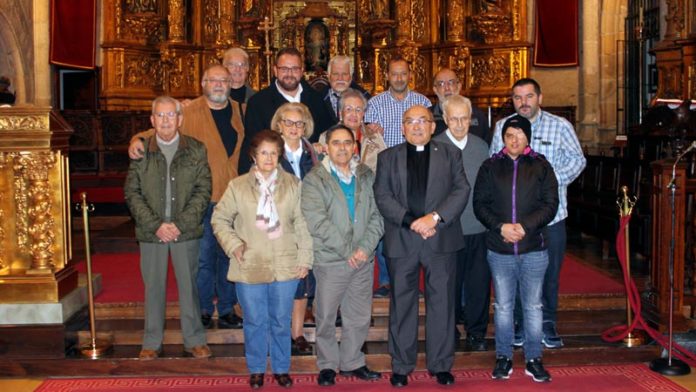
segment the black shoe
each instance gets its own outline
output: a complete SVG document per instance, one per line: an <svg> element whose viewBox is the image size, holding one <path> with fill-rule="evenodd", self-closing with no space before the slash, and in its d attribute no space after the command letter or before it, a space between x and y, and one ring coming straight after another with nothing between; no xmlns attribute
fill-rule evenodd
<svg viewBox="0 0 696 392"><path fill-rule="evenodd" d="M335 379L336 373L334 370L330 369L322 369L319 374L318 379L318 385L323 386L330 386L335 385Z"/></svg>
<svg viewBox="0 0 696 392"><path fill-rule="evenodd" d="M551 381L551 377L549 373L545 370L542 363L541 358L536 358L528 361L527 360L525 374L531 376L535 382L547 382Z"/></svg>
<svg viewBox="0 0 696 392"><path fill-rule="evenodd" d="M296 339L292 339L291 346L291 351L292 355L312 355L312 348L309 342L302 336L300 336Z"/></svg>
<svg viewBox="0 0 696 392"><path fill-rule="evenodd" d="M408 385L408 379L407 375L397 374L399 373L393 373L390 379L390 382L393 387L404 387Z"/></svg>
<svg viewBox="0 0 696 392"><path fill-rule="evenodd" d="M286 374L274 374L274 377L278 385L282 387L289 388L293 385L293 382L289 374L285 373Z"/></svg>
<svg viewBox="0 0 696 392"><path fill-rule="evenodd" d="M218 317L218 329L241 329L243 326L243 319L239 317L233 311L226 314Z"/></svg>
<svg viewBox="0 0 696 392"><path fill-rule="evenodd" d="M381 373L371 370L365 366L361 367L351 371L340 371L341 376L349 377L353 376L366 381L375 380L381 378Z"/></svg>
<svg viewBox="0 0 696 392"><path fill-rule="evenodd" d="M250 378L249 382L252 389L258 389L262 387L264 383L264 375L265 374L261 373L250 374Z"/></svg>
<svg viewBox="0 0 696 392"><path fill-rule="evenodd" d="M450 385L454 384L454 378L453 376L450 372L446 371L442 371L444 372L430 373L431 376L435 376L439 385Z"/></svg>
<svg viewBox="0 0 696 392"><path fill-rule="evenodd" d="M390 286L388 285L383 285L379 287L373 292L373 297L378 298L388 298L390 295Z"/></svg>
<svg viewBox="0 0 696 392"><path fill-rule="evenodd" d="M504 356L497 356L495 366L492 372L492 378L495 379L509 379L509 378L513 371L513 366L512 361L508 358Z"/></svg>
<svg viewBox="0 0 696 392"><path fill-rule="evenodd" d="M204 328L207 329L211 328L212 324L212 316L207 314L202 314L201 317L201 321Z"/></svg>
<svg viewBox="0 0 696 392"><path fill-rule="evenodd" d="M553 322L543 322L542 333L543 331L542 343L545 347L551 349L560 348L564 346L563 340L559 335Z"/></svg>
<svg viewBox="0 0 696 392"><path fill-rule="evenodd" d="M484 337L475 335L468 335L465 342L465 351L469 351L480 352L487 351L487 342Z"/></svg>

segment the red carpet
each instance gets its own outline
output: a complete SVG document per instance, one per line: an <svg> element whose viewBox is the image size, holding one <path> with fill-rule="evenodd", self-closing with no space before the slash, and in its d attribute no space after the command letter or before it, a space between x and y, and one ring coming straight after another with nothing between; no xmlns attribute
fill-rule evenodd
<svg viewBox="0 0 696 392"><path fill-rule="evenodd" d="M536 383L526 376L522 367L516 366L510 380L500 381L490 379L490 370L485 369L452 371L457 381L452 387L441 387L425 372L415 372L410 376L409 385L403 390L411 392L436 391L475 391L479 392L498 391L589 391L597 392L688 391L671 381L649 370L644 364L632 365L571 367L549 367L553 381L549 383ZM120 378L102 378L47 379L37 388L35 392L140 391L154 392L159 391L249 391L248 376L189 376L185 377ZM353 378L336 377L336 386L331 388L319 387L316 382L316 375L303 374L294 376L295 385L293 389L305 392L319 391L346 392L379 392L392 389L388 380L388 375L384 374L382 379L374 382L366 382ZM264 390L286 390L276 385L271 375L265 378Z"/></svg>
<svg viewBox="0 0 696 392"><path fill-rule="evenodd" d="M93 273L102 273L102 292L96 296L96 302L104 303L125 302L144 302L144 290L139 265L139 254L128 253L118 254L96 254L92 256L93 268ZM622 284L581 263L571 256L566 256L562 269L560 283L560 294L600 294L623 293L624 289ZM176 285L173 270L170 263L167 288L167 301L178 301ZM78 271L84 272L86 268L83 262L78 265Z"/></svg>

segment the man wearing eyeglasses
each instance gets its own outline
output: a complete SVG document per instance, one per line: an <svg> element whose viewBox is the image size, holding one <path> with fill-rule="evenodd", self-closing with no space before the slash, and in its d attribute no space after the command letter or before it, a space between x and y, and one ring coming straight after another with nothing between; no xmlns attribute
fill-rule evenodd
<svg viewBox="0 0 696 392"><path fill-rule="evenodd" d="M245 50L239 47L234 47L229 49L224 53L222 65L230 72L230 98L241 104L248 102L249 98L257 92L248 84L249 66L249 55Z"/></svg>
<svg viewBox="0 0 696 392"><path fill-rule="evenodd" d="M443 68L435 74L433 82L433 89L438 98L438 103L430 107L436 123L435 136L443 132L448 128L443 116L443 102L450 96L460 94L461 88L461 83L454 71L448 68ZM468 133L475 135L484 140L488 146L490 143L492 136L486 115L481 110L472 105L471 119Z"/></svg>
<svg viewBox="0 0 696 392"><path fill-rule="evenodd" d="M425 270L426 332L426 367L441 385L453 385L454 379L450 371L453 364L455 348L454 332L455 323L454 319L456 252L463 247L460 217L468 200L470 188L465 173L460 150L431 138L435 128L431 112L425 106L416 105L404 112L402 126L406 141L379 153L374 190L377 206L385 221L384 251L389 269L392 292L390 304L389 331L389 350L392 357L392 371L391 384L397 388L408 385L408 374L415 369L418 350L418 297L419 271L421 267Z"/></svg>
<svg viewBox="0 0 696 392"><path fill-rule="evenodd" d="M474 214L473 203L467 203L460 219L463 236L461 240L465 246L457 252L455 298L455 319L457 324L463 324L467 333L464 347L465 351L487 351L487 343L485 339L489 316L491 273L487 262L486 229ZM453 146L460 150L467 179L471 181L471 186L475 183L480 166L489 157L487 144L479 137L469 132L472 114L471 100L460 95L450 95L442 104L443 117L448 127L444 132L434 137L433 139ZM460 336L459 329L455 329L455 341L459 342ZM462 305L461 297L465 298L465 306Z"/></svg>
<svg viewBox="0 0 696 392"><path fill-rule="evenodd" d="M201 320L206 329L212 327L212 317L217 306L218 316L218 328L242 329L242 319L234 312L234 306L237 302L235 285L227 280L229 260L219 245L213 233L210 221L214 207L224 192L229 181L238 175L237 167L242 143L245 137L241 106L238 102L230 99L230 73L223 65L212 65L204 72L201 85L204 94L183 107L182 133L195 138L206 146L209 166L212 174L212 196L203 220L203 237L200 243L200 260L198 274L198 288L200 300ZM143 150L143 139L152 134L145 132L133 136L128 152L131 159L141 159ZM217 303L213 304L216 297Z"/></svg>
<svg viewBox="0 0 696 392"><path fill-rule="evenodd" d="M350 88L361 93L366 100L370 100L371 96L368 92L353 80L353 67L350 57L343 55L338 55L331 58L328 64L328 71L329 87L321 92L325 102L332 110L337 120L340 118L339 103L342 93Z"/></svg>
<svg viewBox="0 0 696 392"><path fill-rule="evenodd" d="M314 143L318 141L320 134L334 124L334 118L330 110L325 104L321 95L308 84L303 78L304 67L301 53L295 48L283 48L276 53L276 62L273 68L275 76L269 86L261 90L249 99L245 116L246 140L242 149L242 157L239 163L240 173L247 173L251 166L251 161L248 157L248 143L252 140L254 135L262 130L271 128L271 120L277 109L283 104L289 102L299 102L308 107L314 122L313 134L309 137L309 141Z"/></svg>
<svg viewBox="0 0 696 392"><path fill-rule="evenodd" d="M196 283L198 266L199 242L203 232L202 218L209 204L211 193L211 176L204 145L192 137L179 134L179 128L183 122L180 103L171 97L163 96L153 100L151 119L153 129L145 142L144 158L131 161L123 192L136 225L136 234L140 248L140 265L145 288L145 327L140 360L152 360L161 355L165 320L167 270L170 254L176 277L179 297L181 326L185 353L197 358L206 358L212 355L206 343L206 333L200 321L201 316Z"/></svg>

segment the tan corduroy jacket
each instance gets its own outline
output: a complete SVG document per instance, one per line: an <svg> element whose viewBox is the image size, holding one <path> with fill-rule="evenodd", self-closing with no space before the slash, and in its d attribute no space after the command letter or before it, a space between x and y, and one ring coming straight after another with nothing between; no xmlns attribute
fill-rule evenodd
<svg viewBox="0 0 696 392"><path fill-rule="evenodd" d="M234 152L229 158L204 95L195 99L188 105L183 108L183 123L181 129L182 134L190 136L200 141L206 146L208 159L212 177L212 191L211 202L217 202L222 196L230 180L237 177L239 157L244 137L244 127L242 119L242 109L238 103L230 99L233 113L231 121L232 127L237 131L238 137ZM154 130L137 133L133 138L145 139L154 134Z"/></svg>
<svg viewBox="0 0 696 392"><path fill-rule="evenodd" d="M222 248L231 259L228 277L229 281L248 283L268 283L276 281L286 281L296 278L295 268L299 265L311 268L313 263L312 240L300 208L300 198L301 192L299 180L294 176L278 168L278 182L274 194L274 199L278 212L282 233L280 238L273 240L269 239L266 232L256 227L256 213L259 196L259 192L254 173L256 169L252 168L250 172L231 181L222 197L216 206L211 219L213 230ZM239 262L232 252L242 244L246 245L243 262Z"/></svg>

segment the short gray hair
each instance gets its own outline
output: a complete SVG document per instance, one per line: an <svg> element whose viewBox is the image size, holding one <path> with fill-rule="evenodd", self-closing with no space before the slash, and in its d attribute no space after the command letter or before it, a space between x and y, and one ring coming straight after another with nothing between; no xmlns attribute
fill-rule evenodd
<svg viewBox="0 0 696 392"><path fill-rule="evenodd" d="M248 65L250 59L249 55L243 48L239 47L232 47L225 51L223 57L223 61L224 63L224 59L232 55L237 54L242 55L245 59Z"/></svg>
<svg viewBox="0 0 696 392"><path fill-rule="evenodd" d="M472 105L470 99L467 98L460 95L450 95L442 104L442 108L444 116L448 116L448 113L450 106L455 105L457 106L461 105L465 106L468 110L470 115L472 114Z"/></svg>
<svg viewBox="0 0 696 392"><path fill-rule="evenodd" d="M351 88L347 88L342 94L341 92L340 98L338 103L338 107L339 113L343 111L344 105L344 101L348 98L360 98L363 104L363 109L366 109L367 105L367 100L363 94L359 91L355 89Z"/></svg>
<svg viewBox="0 0 696 392"><path fill-rule="evenodd" d="M329 60L327 71L330 75L333 64L336 63L348 64L350 68L350 73L352 78L354 70L354 68L351 59L351 58L345 55L338 55L333 57Z"/></svg>
<svg viewBox="0 0 696 392"><path fill-rule="evenodd" d="M152 114L155 114L155 108L157 104L168 103L172 103L175 105L177 114L181 114L181 105L179 101L170 96L166 96L162 95L164 96L159 96L153 100L152 105Z"/></svg>

